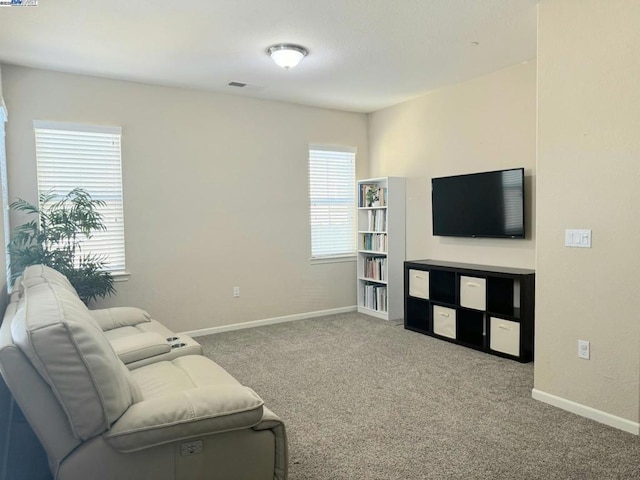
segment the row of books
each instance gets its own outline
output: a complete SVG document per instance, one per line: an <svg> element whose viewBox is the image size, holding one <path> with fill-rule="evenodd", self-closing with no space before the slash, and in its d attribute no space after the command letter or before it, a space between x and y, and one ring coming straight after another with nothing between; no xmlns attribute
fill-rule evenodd
<svg viewBox="0 0 640 480"><path fill-rule="evenodd" d="M374 310L385 312L387 311L387 290L386 286L367 284L364 287L363 303L365 307Z"/></svg>
<svg viewBox="0 0 640 480"><path fill-rule="evenodd" d="M386 281L387 279L387 257L365 257L364 260L364 277L375 280Z"/></svg>
<svg viewBox="0 0 640 480"><path fill-rule="evenodd" d="M386 210L368 210L367 213L367 217L368 222L367 231L386 231Z"/></svg>
<svg viewBox="0 0 640 480"><path fill-rule="evenodd" d="M370 233L366 233L361 235L360 249L365 250L380 252L387 252L387 233L378 233L374 234Z"/></svg>
<svg viewBox="0 0 640 480"><path fill-rule="evenodd" d="M387 188L378 186L377 184L360 184L358 205L362 207L383 206L387 206Z"/></svg>

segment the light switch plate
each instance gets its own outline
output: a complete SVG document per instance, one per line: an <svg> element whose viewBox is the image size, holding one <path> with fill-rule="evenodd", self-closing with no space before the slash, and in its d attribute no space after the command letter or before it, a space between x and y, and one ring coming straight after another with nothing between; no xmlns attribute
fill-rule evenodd
<svg viewBox="0 0 640 480"><path fill-rule="evenodd" d="M591 229L565 229L565 247L591 248Z"/></svg>

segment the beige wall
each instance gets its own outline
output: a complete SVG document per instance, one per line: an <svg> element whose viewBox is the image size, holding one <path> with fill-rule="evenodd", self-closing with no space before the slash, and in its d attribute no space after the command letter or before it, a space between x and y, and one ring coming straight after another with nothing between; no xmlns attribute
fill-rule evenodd
<svg viewBox="0 0 640 480"><path fill-rule="evenodd" d="M535 257L534 184L535 172L536 65L534 61L496 72L468 82L451 86L370 115L370 172L372 176L394 175L407 177L407 216L406 227L407 259L425 258L530 268L534 267ZM431 178L435 177L500 169L525 166L527 197L527 236L525 240L503 239L470 239L433 236L431 222Z"/></svg>
<svg viewBox="0 0 640 480"><path fill-rule="evenodd" d="M318 265L310 265L307 159L309 143L356 146L358 150L358 177L367 175L367 119L364 115L173 88L152 86L3 65L4 96L12 115L7 130L10 200L19 197L36 200L36 173L32 121L36 119L122 126L123 136L123 164L127 267L131 274L130 281L118 283L118 295L109 301L108 305L140 305L174 330L192 330L282 316L353 306L356 302L354 262ZM232 287L240 286L241 298L232 298Z"/></svg>
<svg viewBox="0 0 640 480"><path fill-rule="evenodd" d="M640 336L640 300L637 278L640 265L639 245L640 165L640 89L637 82L640 77L640 4L634 0L553 0L539 4L538 96L537 285L535 389L635 422L639 420ZM563 239L565 228L588 228L593 230L593 247L589 249L564 248ZM576 355L578 338L591 341L591 360L581 360Z"/></svg>

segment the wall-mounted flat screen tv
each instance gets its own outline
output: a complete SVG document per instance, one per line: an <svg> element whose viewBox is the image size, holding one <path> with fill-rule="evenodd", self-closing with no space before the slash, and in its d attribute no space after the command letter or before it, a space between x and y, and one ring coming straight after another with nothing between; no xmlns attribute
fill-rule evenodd
<svg viewBox="0 0 640 480"><path fill-rule="evenodd" d="M512 169L453 176L432 178L432 210L433 234L440 236L506 238L525 238L524 207L524 168Z"/></svg>

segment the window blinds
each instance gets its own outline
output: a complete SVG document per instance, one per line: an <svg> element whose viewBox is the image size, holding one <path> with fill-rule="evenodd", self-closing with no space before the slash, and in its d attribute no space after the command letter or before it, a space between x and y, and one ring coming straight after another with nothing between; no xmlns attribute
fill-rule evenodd
<svg viewBox="0 0 640 480"><path fill-rule="evenodd" d="M317 258L334 256L355 255L355 153L355 149L315 147L311 146L309 152L309 182L312 258Z"/></svg>
<svg viewBox="0 0 640 480"><path fill-rule="evenodd" d="M94 199L104 201L107 205L99 209L107 231L94 232L91 238L83 242L83 252L106 257L107 270L113 273L125 272L125 256L121 156L121 129L117 127L100 127L52 122L36 122L34 124L36 143L38 189L39 193L51 191L62 196L79 187L89 192Z"/></svg>

